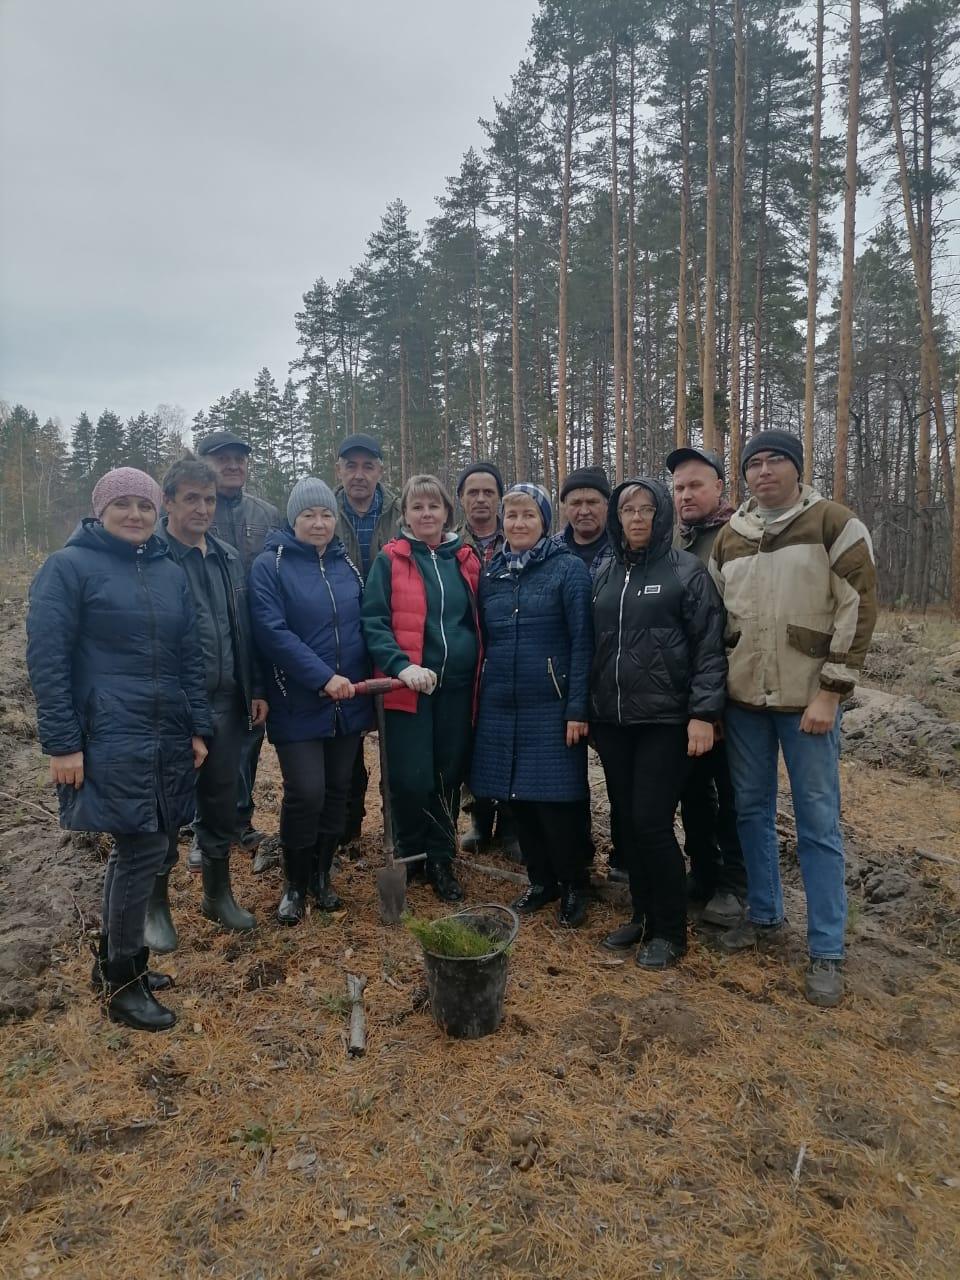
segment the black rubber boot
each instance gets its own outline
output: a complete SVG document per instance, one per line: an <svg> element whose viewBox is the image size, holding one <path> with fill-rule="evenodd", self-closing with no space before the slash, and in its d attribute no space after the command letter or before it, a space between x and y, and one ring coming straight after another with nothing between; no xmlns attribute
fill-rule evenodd
<svg viewBox="0 0 960 1280"><path fill-rule="evenodd" d="M108 962L106 970L107 978L106 991L108 1016L110 1020L142 1031L160 1031L169 1029L176 1023L176 1015L157 1001L146 983L146 961L148 953L145 948L135 957L127 957Z"/></svg>
<svg viewBox="0 0 960 1280"><path fill-rule="evenodd" d="M92 948L94 956L94 960L91 973L91 986L96 993L103 994L106 988L106 973L108 958L108 946L106 934L100 934L96 949ZM155 971L147 970L146 977L150 991L166 990L176 985L174 979L171 975Z"/></svg>
<svg viewBox="0 0 960 1280"><path fill-rule="evenodd" d="M174 951L178 945L178 934L171 915L169 901L169 871L159 873L156 877L147 908L144 935L144 941L150 951L162 954Z"/></svg>
<svg viewBox="0 0 960 1280"><path fill-rule="evenodd" d="M427 860L427 878L438 898L443 901L454 902L462 900L464 896L463 890L453 871L452 860L446 859Z"/></svg>
<svg viewBox="0 0 960 1280"><path fill-rule="evenodd" d="M313 849L303 850L283 849L283 860L285 879L284 891L276 913L277 919L280 924L291 926L299 924L304 918L306 907L306 896L313 860Z"/></svg>
<svg viewBox="0 0 960 1280"><path fill-rule="evenodd" d="M231 889L228 858L215 859L204 856L202 864L203 892L201 911L204 916L221 924L224 928L234 931L249 931L256 927L255 917L236 903Z"/></svg>
<svg viewBox="0 0 960 1280"><path fill-rule="evenodd" d="M331 872L334 853L337 846L337 837L322 835L318 838L312 857L311 873L308 888L319 909L328 912L333 912L343 908L344 902L333 889L331 883Z"/></svg>

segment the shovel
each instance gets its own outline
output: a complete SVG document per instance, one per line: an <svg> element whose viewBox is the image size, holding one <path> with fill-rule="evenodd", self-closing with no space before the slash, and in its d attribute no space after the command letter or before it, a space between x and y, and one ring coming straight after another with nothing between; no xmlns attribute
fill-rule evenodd
<svg viewBox="0 0 960 1280"><path fill-rule="evenodd" d="M426 855L421 854L399 859L395 857L395 850L390 797L389 774L386 746L385 719L382 694L375 694L374 699L378 736L383 818L383 843L386 865L377 872L376 881L380 916L384 924L396 924L400 922L405 906L407 882L407 866L412 863L425 861Z"/></svg>

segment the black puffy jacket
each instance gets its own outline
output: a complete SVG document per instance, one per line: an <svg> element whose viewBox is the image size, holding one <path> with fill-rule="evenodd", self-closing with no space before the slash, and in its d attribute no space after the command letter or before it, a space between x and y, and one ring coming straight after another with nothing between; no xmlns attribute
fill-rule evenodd
<svg viewBox="0 0 960 1280"><path fill-rule="evenodd" d="M704 565L693 554L671 548L673 513L669 492L658 480L643 478L628 480L613 490L607 511L611 557L596 578L593 590L594 656L591 680L591 721L621 724L684 723L692 718L715 721L724 708L727 665L723 641L724 613L720 597ZM623 489L639 483L653 496L657 507L649 546L640 552L626 553L617 506Z"/></svg>

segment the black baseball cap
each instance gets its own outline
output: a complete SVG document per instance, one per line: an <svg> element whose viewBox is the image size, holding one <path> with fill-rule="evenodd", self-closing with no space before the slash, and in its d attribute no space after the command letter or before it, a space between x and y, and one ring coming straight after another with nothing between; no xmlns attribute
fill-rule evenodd
<svg viewBox="0 0 960 1280"><path fill-rule="evenodd" d="M196 451L199 457L206 456L225 448L237 448L248 454L252 452L250 444L231 431L219 431L205 437L197 444Z"/></svg>
<svg viewBox="0 0 960 1280"><path fill-rule="evenodd" d="M348 436L341 444L338 451L338 458L344 456L349 452L356 450L362 450L381 460L383 456L379 441L370 435L362 433L358 433Z"/></svg>
<svg viewBox="0 0 960 1280"><path fill-rule="evenodd" d="M713 451L693 446L685 446L676 449L669 454L665 461L666 468L672 474L677 466L687 460L698 460L706 463L716 471L721 481L725 481L724 465L722 457Z"/></svg>

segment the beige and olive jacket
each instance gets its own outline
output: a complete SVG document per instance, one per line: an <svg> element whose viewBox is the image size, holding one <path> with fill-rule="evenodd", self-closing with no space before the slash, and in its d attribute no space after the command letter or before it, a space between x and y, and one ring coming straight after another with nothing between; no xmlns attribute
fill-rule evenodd
<svg viewBox="0 0 960 1280"><path fill-rule="evenodd" d="M709 566L727 611L728 691L730 700L746 706L782 711L802 711L821 688L846 696L852 692L867 652L876 619L876 574L870 535L864 524L845 506L825 499L809 486L803 486L799 502L772 522L763 523L754 498L742 504L715 540Z"/></svg>

